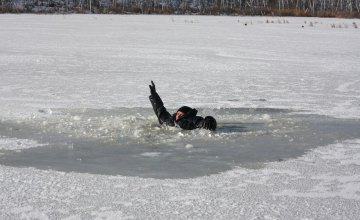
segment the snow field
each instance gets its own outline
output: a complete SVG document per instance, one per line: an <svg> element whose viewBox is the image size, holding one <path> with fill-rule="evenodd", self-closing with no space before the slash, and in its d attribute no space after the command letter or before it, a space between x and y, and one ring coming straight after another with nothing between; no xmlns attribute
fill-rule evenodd
<svg viewBox="0 0 360 220"><path fill-rule="evenodd" d="M2 76L1 85L2 116L9 117L29 117L31 113L37 115L40 108L85 108L141 107L149 105L147 84L153 79L161 96L168 107L177 108L180 103L198 107L222 108L227 107L273 107L289 109L311 110L316 113L348 118L359 118L358 103L360 83L357 79L359 67L358 57L360 49L358 41L359 29L350 28L351 24L359 20L324 19L316 18L278 18L256 17L207 17L167 16L57 15L2 15L0 20L2 29L0 31L2 37L0 59ZM349 28L331 28L331 23L347 23ZM311 20L314 27L307 26ZM265 23L269 20L275 23Z"/></svg>

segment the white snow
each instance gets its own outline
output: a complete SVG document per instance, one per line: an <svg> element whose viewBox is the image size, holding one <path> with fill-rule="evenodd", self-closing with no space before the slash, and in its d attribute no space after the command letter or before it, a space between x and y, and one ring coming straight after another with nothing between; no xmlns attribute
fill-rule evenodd
<svg viewBox="0 0 360 220"><path fill-rule="evenodd" d="M360 30L352 27L352 22L360 23L357 19L285 18L245 17L167 16L70 15L0 15L0 120L28 121L34 118L48 118L57 117L57 108L72 109L90 108L105 109L119 107L150 107L148 83L154 79L158 91L167 107L174 108L185 105L215 109L230 107L275 107L345 118L360 119L360 61ZM256 169L237 168L223 173L190 179L158 179L59 172L32 168L17 168L0 165L0 219L251 219L357 219L360 214L360 139L344 141L315 149L298 158L285 161L268 163L265 167ZM19 150L31 147L38 147L39 143L33 140L0 137L0 150ZM156 153L149 152L142 155L146 157L157 157ZM73 123L85 121L79 116L74 116ZM271 120L268 115L264 115L262 120Z"/></svg>

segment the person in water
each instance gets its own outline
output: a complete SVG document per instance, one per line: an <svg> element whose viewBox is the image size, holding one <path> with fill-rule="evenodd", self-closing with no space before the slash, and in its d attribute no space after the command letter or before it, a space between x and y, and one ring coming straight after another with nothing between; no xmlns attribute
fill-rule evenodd
<svg viewBox="0 0 360 220"><path fill-rule="evenodd" d="M151 95L149 97L152 106L160 124L162 125L164 124L168 126L177 126L185 130L191 130L199 128L204 128L213 131L217 128L217 123L215 119L211 116L207 116L204 118L200 116L197 116L197 110L193 108L187 106L183 106L180 108L172 115L167 111L160 97L156 91L155 85L153 81L151 81L150 90Z"/></svg>

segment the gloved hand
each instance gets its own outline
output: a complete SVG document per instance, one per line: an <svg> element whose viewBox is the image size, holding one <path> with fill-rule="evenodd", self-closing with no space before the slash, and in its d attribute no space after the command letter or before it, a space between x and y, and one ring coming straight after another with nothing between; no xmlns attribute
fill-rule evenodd
<svg viewBox="0 0 360 220"><path fill-rule="evenodd" d="M152 85L149 85L151 95L155 94L156 92L156 90L155 85L153 81L151 81Z"/></svg>
<svg viewBox="0 0 360 220"><path fill-rule="evenodd" d="M217 123L215 119L211 116L206 116L203 122L202 126L205 130L206 129L214 131L216 129L217 125Z"/></svg>

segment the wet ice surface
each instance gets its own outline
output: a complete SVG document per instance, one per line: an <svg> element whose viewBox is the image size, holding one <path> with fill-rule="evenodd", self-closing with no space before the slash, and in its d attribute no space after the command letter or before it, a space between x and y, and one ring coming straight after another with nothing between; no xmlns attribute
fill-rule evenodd
<svg viewBox="0 0 360 220"><path fill-rule="evenodd" d="M0 135L21 139L34 139L38 142L49 145L18 151L6 151L0 159L0 163L5 165L25 167L30 166L42 169L51 169L69 172L80 172L98 174L134 176L158 178L190 178L218 173L231 169L236 166L251 168L261 168L264 162L280 161L301 156L309 149L338 141L360 137L360 120L337 119L325 116L294 113L288 110L276 109L252 109L244 108L222 109L198 109L201 115L213 114L218 120L218 128L216 132L199 129L187 131L171 127L159 127L151 109L133 108L121 108L112 110L96 109L51 109L53 117L38 119L31 119L20 121L3 121L0 125ZM39 112L46 114L46 110L41 109Z"/></svg>

